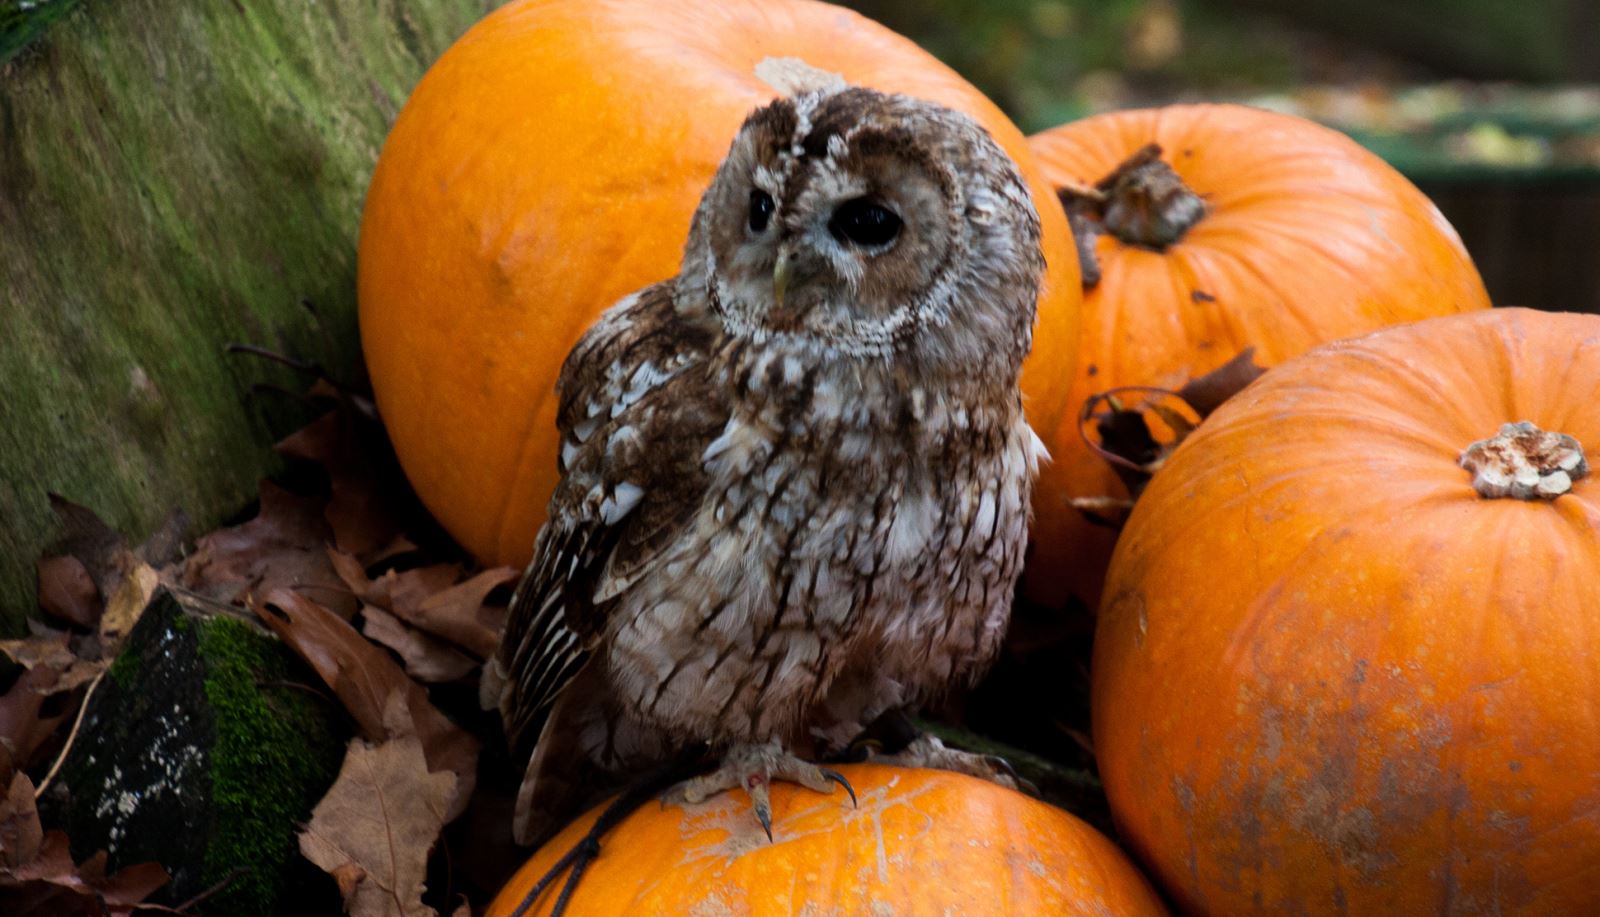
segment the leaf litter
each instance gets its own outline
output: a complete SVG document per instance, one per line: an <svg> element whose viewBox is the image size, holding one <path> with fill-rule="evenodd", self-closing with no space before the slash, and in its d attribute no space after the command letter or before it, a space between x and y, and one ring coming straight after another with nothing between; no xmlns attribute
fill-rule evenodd
<svg viewBox="0 0 1600 917"><path fill-rule="evenodd" d="M0 649L19 669L0 695L0 772L10 792L0 804L0 913L125 914L161 888L169 876L159 864L136 864L107 876L105 853L74 864L64 834L39 825L34 779L54 772L77 730L68 730L158 587L230 604L280 638L325 683L357 727L339 776L301 834L302 852L331 875L351 915L423 914L468 908L440 854L442 828L468 808L477 786L483 735L495 735L498 723L476 710L476 681L484 660L494 653L517 571L504 567L477 570L428 518L407 486L367 403L320 381L311 394L335 397L338 406L276 445L292 471L284 480L263 480L252 516L196 538L184 553L186 521L177 514L146 543L134 547L87 508L51 494L64 535L38 563L39 621L23 639L0 641ZM521 858L506 833L473 830L449 840L479 896L490 893ZM498 787L474 808L504 812ZM444 875L438 894L423 895L429 875ZM488 878L470 875L484 862L497 864Z"/></svg>

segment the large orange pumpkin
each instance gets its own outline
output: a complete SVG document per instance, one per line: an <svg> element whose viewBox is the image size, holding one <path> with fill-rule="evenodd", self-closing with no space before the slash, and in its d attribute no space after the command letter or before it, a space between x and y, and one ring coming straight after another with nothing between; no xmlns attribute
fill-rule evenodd
<svg viewBox="0 0 1600 917"><path fill-rule="evenodd" d="M1139 500L1111 563L1093 657L1094 740L1101 772L1123 838L1185 910L1197 914L1600 914L1600 481L1581 477L1574 446L1600 444L1600 317L1507 309L1429 320L1324 347L1273 370L1218 411L1178 450ZM1518 455L1534 455L1546 466L1546 498L1516 499L1504 491L1541 485L1529 468L1516 471ZM1501 427L1529 421L1549 436Z"/></svg>
<svg viewBox="0 0 1600 917"><path fill-rule="evenodd" d="M1025 577L1025 591L1033 600L1059 608L1073 595L1095 609L1116 534L1066 507L1071 497L1128 496L1114 472L1076 434L1076 413L1090 395L1124 385L1175 388L1253 346L1258 364L1274 365L1322 343L1397 323L1489 306L1488 294L1457 235L1430 201L1395 170L1339 133L1295 117L1232 105L1182 105L1096 116L1036 135L1030 141L1037 160L1057 187L1091 192L1064 197L1084 214L1080 243L1092 239L1085 275L1099 274L1099 282L1087 290L1077 373L1060 428L1041 432L1054 447L1054 462L1044 469L1036 502L1035 552ZM1105 180L1150 143L1160 146L1160 156Z"/></svg>
<svg viewBox="0 0 1600 917"><path fill-rule="evenodd" d="M744 915L843 914L945 915L960 914L1161 915L1167 913L1149 885L1114 844L1072 815L991 783L947 772L862 765L841 768L858 793L856 808L841 791L825 797L784 783L773 786L774 841L768 842L742 794L722 794L694 807L645 805L602 840L601 854L578 884L569 915L739 914ZM556 837L514 876L487 911L495 917L512 914L545 871L582 836L597 813L590 813ZM549 914L563 881L557 879L528 913Z"/></svg>
<svg viewBox="0 0 1600 917"><path fill-rule="evenodd" d="M745 115L775 95L753 71L767 57L797 57L856 83L934 100L975 116L1020 163L1035 189L1049 265L1031 360L1025 371L1029 415L1040 429L1059 428L1076 347L1080 285L1066 223L1049 185L1028 158L1027 141L990 101L913 43L846 9L800 0L518 0L487 16L442 56L419 83L386 141L368 193L358 254L361 337L378 404L403 467L424 503L459 541L485 562L520 563L529 555L557 476L554 383L564 355L597 314L626 293L675 274L693 209Z"/></svg>

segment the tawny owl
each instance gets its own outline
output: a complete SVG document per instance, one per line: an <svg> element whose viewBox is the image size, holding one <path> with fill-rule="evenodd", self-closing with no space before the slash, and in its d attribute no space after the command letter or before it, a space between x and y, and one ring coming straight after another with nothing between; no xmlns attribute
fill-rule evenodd
<svg viewBox="0 0 1600 917"><path fill-rule="evenodd" d="M723 753L721 771L688 782L677 795L692 800L728 787L745 787L768 824L767 783L780 778L828 792L832 774L802 760L838 750L881 714L929 700L986 668L1001 642L1024 549L1031 485L1043 447L1024 419L1018 378L1028 350L1042 268L1038 216L1014 162L974 120L926 101L852 87L791 62L767 61L763 76L788 95L748 115L694 215L679 275L619 301L590 328L567 358L559 380L560 478L531 565L517 592L501 651L485 673L485 697L498 699L513 749L525 749L542 719L514 815L519 841L539 837L576 803L594 771L628 774L700 741ZM901 756L909 762L965 769L969 758L924 737Z"/></svg>

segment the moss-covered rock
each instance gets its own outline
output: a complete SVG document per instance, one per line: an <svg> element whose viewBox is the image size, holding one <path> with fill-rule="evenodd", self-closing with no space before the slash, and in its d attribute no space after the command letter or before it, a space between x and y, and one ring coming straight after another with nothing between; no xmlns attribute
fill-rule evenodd
<svg viewBox="0 0 1600 917"><path fill-rule="evenodd" d="M79 859L104 847L114 867L155 859L172 871L173 880L163 897L179 903L227 879L226 888L206 901L205 913L274 914L329 880L299 857L294 834L337 774L348 733L342 711L312 687L317 681L284 646L249 622L179 598L159 591L110 673L94 693L80 729L47 802L68 831ZM337 901L328 890L312 899Z"/></svg>

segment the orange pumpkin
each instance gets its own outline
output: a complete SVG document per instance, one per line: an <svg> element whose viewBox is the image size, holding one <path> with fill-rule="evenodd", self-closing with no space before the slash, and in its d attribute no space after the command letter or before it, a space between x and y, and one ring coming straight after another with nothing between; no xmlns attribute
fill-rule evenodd
<svg viewBox="0 0 1600 917"><path fill-rule="evenodd" d="M774 842L767 841L742 794L724 793L693 807L645 805L602 840L601 854L578 884L568 915L681 914L964 914L1161 915L1167 913L1149 885L1112 842L1070 814L991 783L947 772L860 765L841 768L859 794L855 808L841 791L825 797L784 783L773 786ZM557 836L514 876L488 909L493 917L512 914L545 871L580 838L598 813L589 814ZM549 914L565 876L546 889L528 914Z"/></svg>
<svg viewBox="0 0 1600 917"><path fill-rule="evenodd" d="M1025 593L1037 602L1060 608L1073 595L1095 609L1116 534L1067 507L1072 497L1128 496L1114 472L1078 437L1076 413L1092 394L1125 385L1176 388L1253 346L1258 364L1272 366L1322 343L1397 323L1490 306L1487 293L1459 238L1430 201L1394 169L1337 132L1294 117L1232 105L1182 105L1096 116L1036 135L1030 140L1036 159L1082 217L1074 227L1086 249L1086 277L1098 271L1099 281L1086 291L1077 373L1060 428L1039 431L1053 446L1054 462L1044 469L1036 499L1035 552L1025 576ZM1159 158L1114 172L1152 142L1161 148Z"/></svg>
<svg viewBox="0 0 1600 917"><path fill-rule="evenodd" d="M1123 838L1186 912L1198 914L1600 914L1600 653L1595 638L1600 595L1600 481L1581 477L1576 447L1600 443L1600 317L1506 309L1428 320L1324 347L1271 371L1212 416L1174 455L1142 495L1114 555L1094 649L1092 686L1094 741L1104 784ZM1522 486L1547 486L1546 498L1516 499L1502 494ZM1544 466L1542 476L1515 468L1524 459ZM1550 434L1501 429L1526 421Z"/></svg>
<svg viewBox="0 0 1600 917"><path fill-rule="evenodd" d="M913 43L846 9L802 0L524 0L505 5L475 26L439 59L415 89L385 144L368 193L358 253L361 337L378 405L402 465L424 503L459 541L486 563L525 562L557 477L554 384L564 355L597 314L623 295L676 273L692 211L746 114L775 95L753 71L767 57L797 57L863 85L928 98L973 115L1019 161L1034 187L1050 262L1026 381L1030 418L1042 429L1059 428L1076 347L1080 284L1066 223L1049 185L1028 158L1027 140L990 101Z"/></svg>

